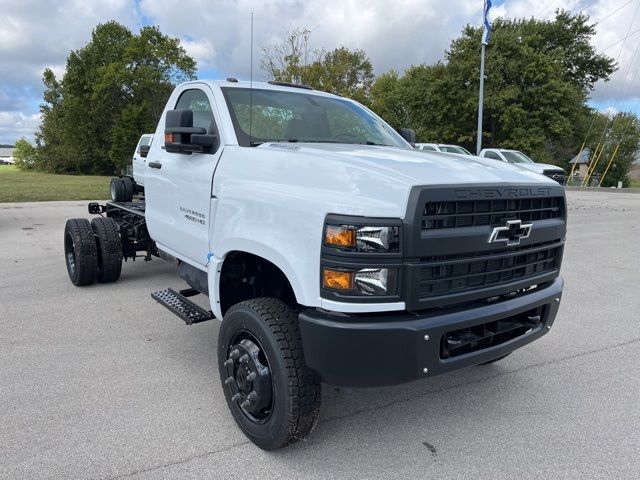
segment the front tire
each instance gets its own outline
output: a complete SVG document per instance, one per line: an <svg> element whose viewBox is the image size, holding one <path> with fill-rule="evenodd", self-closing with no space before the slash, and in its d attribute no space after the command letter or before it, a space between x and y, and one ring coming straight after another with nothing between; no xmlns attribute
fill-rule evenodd
<svg viewBox="0 0 640 480"><path fill-rule="evenodd" d="M81 218L67 220L64 233L64 242L65 258L68 274L73 284L77 286L82 286L94 283L96 277L97 263L97 254L96 243L91 225L87 219Z"/></svg>
<svg viewBox="0 0 640 480"><path fill-rule="evenodd" d="M218 338L218 360L222 386L228 406L238 426L253 443L265 450L275 450L300 440L310 433L315 426L319 415L321 399L321 385L305 364L297 316L291 308L279 300L270 298L260 298L239 303L228 310L222 322Z"/></svg>
<svg viewBox="0 0 640 480"><path fill-rule="evenodd" d="M106 217L98 217L91 220L91 226L95 235L97 247L97 264L96 277L99 282L104 283L115 282L120 277L122 265L122 246L119 233L119 228L117 224L112 218Z"/></svg>

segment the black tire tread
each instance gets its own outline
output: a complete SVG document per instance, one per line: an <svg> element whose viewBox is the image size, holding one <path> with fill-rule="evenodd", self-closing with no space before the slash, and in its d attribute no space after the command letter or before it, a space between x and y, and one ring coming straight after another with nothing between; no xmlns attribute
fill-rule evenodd
<svg viewBox="0 0 640 480"><path fill-rule="evenodd" d="M96 278L97 262L97 249L93 231L90 222L84 218L68 219L65 226L65 242L67 233L71 233L74 240L75 250L75 260L76 268L74 274L69 271L70 278L73 284L77 286L83 286L93 284Z"/></svg>
<svg viewBox="0 0 640 480"><path fill-rule="evenodd" d="M128 177L122 177L121 179L124 189L124 200L122 200L126 202L130 202L133 200L134 192L134 184L132 180Z"/></svg>
<svg viewBox="0 0 640 480"><path fill-rule="evenodd" d="M289 389L287 397L289 404L289 430L281 445L275 448L281 448L305 438L316 426L320 411L321 401L321 385L305 363L297 317L292 309L282 301L272 298L258 298L238 303L251 309L263 318L275 337L286 364Z"/></svg>
<svg viewBox="0 0 640 480"><path fill-rule="evenodd" d="M97 265L96 278L99 282L104 283L114 282L120 277L122 265L122 247L119 234L119 228L116 222L112 218L106 217L96 217L91 222L91 227L96 235L97 251Z"/></svg>
<svg viewBox="0 0 640 480"><path fill-rule="evenodd" d="M121 178L117 177L113 177L111 180L111 184L114 185L115 195L112 195L112 201L116 202L120 202L125 201L126 192L124 183L123 183Z"/></svg>

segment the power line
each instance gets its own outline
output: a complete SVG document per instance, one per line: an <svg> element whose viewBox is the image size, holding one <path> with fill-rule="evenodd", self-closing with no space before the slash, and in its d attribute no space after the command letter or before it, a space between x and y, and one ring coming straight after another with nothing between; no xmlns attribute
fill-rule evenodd
<svg viewBox="0 0 640 480"><path fill-rule="evenodd" d="M625 40L639 32L640 32L640 28L622 38L605 48L599 51L598 53L602 53L610 48L619 44L620 43L625 41Z"/></svg>
<svg viewBox="0 0 640 480"><path fill-rule="evenodd" d="M629 0L618 8L601 19L597 20L594 26L599 24L605 20L609 18L634 1L635 0Z"/></svg>

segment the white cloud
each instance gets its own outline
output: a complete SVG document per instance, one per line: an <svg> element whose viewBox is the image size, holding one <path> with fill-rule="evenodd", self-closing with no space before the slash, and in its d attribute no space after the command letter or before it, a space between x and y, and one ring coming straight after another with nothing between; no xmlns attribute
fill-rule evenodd
<svg viewBox="0 0 640 480"><path fill-rule="evenodd" d="M212 43L207 39L193 40L189 39L185 39L181 42L186 51L197 63L200 68L207 68L211 66L215 58L216 51Z"/></svg>
<svg viewBox="0 0 640 480"><path fill-rule="evenodd" d="M36 114L26 115L22 112L12 111L14 112L0 111L0 143L13 143L19 138L24 137L33 142L33 136L40 123L40 114Z"/></svg>
<svg viewBox="0 0 640 480"><path fill-rule="evenodd" d="M282 39L285 28L308 27L313 29L310 48L333 48L341 45L366 50L377 73L393 68L401 71L412 64L429 63L442 59L449 44L467 23L481 24L481 0L449 0L445 2L414 0L267 0L260 2L253 0L183 0L178 5L172 0L2 0L3 21L0 30L0 114L19 120L21 127L14 129L5 125L0 132L0 142L13 141L22 134L25 125L38 126L23 119L33 119L42 95L41 74L45 67L53 67L56 75L61 76L68 53L85 45L97 23L114 19L135 30L144 22L158 25L162 32L181 38L186 49L197 61L201 69L218 71L221 76L249 77L250 13L254 11L254 70L257 79L264 76L259 70L259 46ZM624 4L624 0L557 0L553 2L534 0L508 0L495 5L491 16L552 18L557 7L578 11L582 8L595 20L605 19L597 26L598 33L594 40L597 50L608 47L629 33L640 29L640 10L635 18L636 1L609 15ZM611 81L597 87L593 97L602 109L609 102L624 110L623 102L640 97L640 52L633 56L640 43L640 33L610 48L605 53L619 59L620 68Z"/></svg>

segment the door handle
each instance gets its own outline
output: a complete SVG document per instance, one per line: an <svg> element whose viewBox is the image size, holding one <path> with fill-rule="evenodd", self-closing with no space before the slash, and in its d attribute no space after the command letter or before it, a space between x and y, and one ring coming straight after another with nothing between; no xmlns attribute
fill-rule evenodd
<svg viewBox="0 0 640 480"><path fill-rule="evenodd" d="M160 162L148 162L149 167L159 169L161 169L162 165Z"/></svg>

